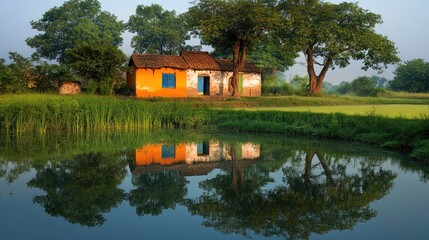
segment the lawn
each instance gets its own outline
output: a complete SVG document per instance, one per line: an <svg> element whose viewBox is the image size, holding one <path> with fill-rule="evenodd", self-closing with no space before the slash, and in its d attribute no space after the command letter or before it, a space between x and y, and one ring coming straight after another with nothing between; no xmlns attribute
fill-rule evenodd
<svg viewBox="0 0 429 240"><path fill-rule="evenodd" d="M266 110L279 111L298 112L328 113L343 113L349 115L373 115L386 117L393 118L405 118L409 119L420 118L429 118L429 105L400 104L387 104L385 105L351 105L329 106L304 106L282 107L262 107L240 108L237 109L253 111Z"/></svg>

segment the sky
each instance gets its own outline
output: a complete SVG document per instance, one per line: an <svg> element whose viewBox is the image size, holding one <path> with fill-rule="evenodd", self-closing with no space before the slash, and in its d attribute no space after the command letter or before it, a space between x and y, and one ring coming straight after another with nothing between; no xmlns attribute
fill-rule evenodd
<svg viewBox="0 0 429 240"><path fill-rule="evenodd" d="M357 2L360 7L381 15L384 23L377 26L375 31L386 36L395 43L402 61L407 61L419 58L429 61L429 21L427 13L429 8L429 0L357 0L353 1L343 0L326 0L325 2L339 3L344 1L351 2ZM30 21L40 19L45 12L55 6L60 6L66 1L62 0L3 0L0 6L0 58L8 60L8 53L13 51L29 57L34 50L26 45L25 40L39 33L30 27ZM190 0L162 0L158 1L146 0L99 0L102 9L116 15L118 19L127 22L130 16L135 13L137 5L143 5L160 4L165 10L174 10L178 13L186 12L191 5ZM357 77L377 75L377 71L368 70L368 71L361 70L362 64L358 61L343 69L337 68L328 72L325 80L336 85L342 81L351 81ZM306 76L306 70L303 64L305 59L301 56L290 70L285 73L285 77L289 79L295 75ZM124 33L124 42L122 49L127 55L131 55L133 50L130 46L132 34ZM396 66L390 66L383 72L377 76L393 79Z"/></svg>

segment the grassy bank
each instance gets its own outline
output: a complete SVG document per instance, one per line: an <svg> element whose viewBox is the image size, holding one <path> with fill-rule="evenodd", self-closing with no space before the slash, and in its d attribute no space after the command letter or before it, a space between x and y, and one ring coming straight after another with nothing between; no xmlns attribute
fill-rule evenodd
<svg viewBox="0 0 429 240"><path fill-rule="evenodd" d="M330 114L303 112L261 111L252 112L250 111L231 111L223 110L216 113L216 118L218 128L224 131L249 132L264 132L281 133L291 136L308 136L321 138L338 139L373 144L384 147L403 151L408 153L415 159L424 162L429 163L429 118L419 119L386 118L372 115L362 116L351 116L339 113Z"/></svg>
<svg viewBox="0 0 429 240"><path fill-rule="evenodd" d="M0 129L8 134L36 134L40 135L57 134L74 134L87 133L93 131L135 131L153 129L179 128L186 129L204 129L204 131L253 132L278 133L293 136L299 135L322 138L339 139L373 144L406 152L415 159L429 164L429 119L427 115L417 119L409 119L397 118L391 119L378 116L370 112L363 116L351 116L339 113L329 114L305 112L267 111L260 110L256 111L231 110L227 108L217 109L210 109L201 104L202 100L182 100L178 101L154 99L148 100L138 100L130 98L121 99L110 97L86 96L24 95L8 95L0 97ZM298 104L304 105L317 102L330 101L332 104L345 101L343 98L313 98L296 97L292 98L278 98L281 103L294 101ZM234 99L223 101L227 107L230 102L257 102L257 99ZM277 98L259 98L261 102L270 102ZM360 101L374 101L371 99L366 99L354 98ZM415 99L399 99L405 103ZM422 105L426 100L417 99ZM392 104L398 100L392 99Z"/></svg>
<svg viewBox="0 0 429 240"><path fill-rule="evenodd" d="M39 133L43 134L57 132L62 132L77 133L87 131L124 130L140 130L167 128L178 128L196 127L205 120L197 118L204 116L202 114L193 114L199 110L190 109L179 103L163 102L153 103L149 101L138 101L134 99L121 99L110 97L88 96L74 96L38 95L11 95L7 96L2 96L0 100L0 128L8 133Z"/></svg>
<svg viewBox="0 0 429 240"><path fill-rule="evenodd" d="M282 107L268 107L246 108L241 108L242 110L257 111L277 111L298 112L329 113L343 113L347 115L359 115L363 116L372 115L390 118L396 118L419 119L425 118L429 117L429 105L403 104L385 104L383 105L351 105L329 106L304 106Z"/></svg>

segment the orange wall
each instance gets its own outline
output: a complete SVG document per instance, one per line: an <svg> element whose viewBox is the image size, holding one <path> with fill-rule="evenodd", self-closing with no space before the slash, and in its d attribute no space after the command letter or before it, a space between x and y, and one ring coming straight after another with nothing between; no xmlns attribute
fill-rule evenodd
<svg viewBox="0 0 429 240"><path fill-rule="evenodd" d="M163 68L161 69L135 69L135 75L131 73L129 77L133 78L131 82L135 79L135 91L137 97L187 97L186 88L186 71L169 68ZM175 74L176 76L176 87L173 89L162 89L162 73Z"/></svg>
<svg viewBox="0 0 429 240"><path fill-rule="evenodd" d="M155 144L153 145L146 145L141 148L136 150L136 166L141 166L153 164L169 165L177 163L185 162L186 158L186 144L176 145L175 148L175 158L162 158L162 144Z"/></svg>

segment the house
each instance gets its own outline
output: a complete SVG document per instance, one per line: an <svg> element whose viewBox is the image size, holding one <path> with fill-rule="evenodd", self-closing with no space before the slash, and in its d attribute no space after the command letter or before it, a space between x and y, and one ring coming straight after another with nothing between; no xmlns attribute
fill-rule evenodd
<svg viewBox="0 0 429 240"><path fill-rule="evenodd" d="M81 92L81 83L78 81L64 81L66 82L61 82L59 85L59 94L62 95L73 95L80 94Z"/></svg>
<svg viewBox="0 0 429 240"><path fill-rule="evenodd" d="M233 67L232 60L219 59L215 59L207 52L182 51L179 56L167 55L137 54L132 55L129 62L130 70L127 74L127 86L134 92L137 97L190 97L213 96L229 96L228 88L230 79L233 73ZM238 90L241 96L261 96L261 72L259 68L250 62L246 62L244 68L239 74Z"/></svg>
<svg viewBox="0 0 429 240"><path fill-rule="evenodd" d="M234 146L236 150L235 160L237 160L236 167L243 169L256 163L260 158L260 144L250 142L232 145L218 141L204 141L202 142L197 142L183 143L174 145L168 144L148 144L136 149L134 156L130 156L131 160L130 165L131 172L136 175L156 172L171 171L179 171L181 176L188 176L205 175L215 169L226 169L231 168L234 157L231 153L231 150Z"/></svg>

